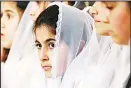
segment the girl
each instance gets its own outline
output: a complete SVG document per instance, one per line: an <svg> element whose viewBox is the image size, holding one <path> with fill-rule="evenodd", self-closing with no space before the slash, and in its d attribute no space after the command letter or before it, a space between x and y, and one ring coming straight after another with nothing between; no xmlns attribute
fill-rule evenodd
<svg viewBox="0 0 131 88"><path fill-rule="evenodd" d="M15 34L19 23L23 14L25 9L26 9L26 7L28 4L28 2L21 2L17 1L19 2L1 2L2 7L1 10L1 46L2 44L1 53L2 53L1 56L1 61L4 62L6 61L7 57L13 41L14 35Z"/></svg>
<svg viewBox="0 0 131 88"><path fill-rule="evenodd" d="M63 81L62 88L72 88L76 87L81 88L125 88L127 84L129 78L130 72L129 67L130 69L130 47L129 43L130 39L130 2L95 2L95 3L92 10L91 11L95 21L95 27L94 31L95 31L92 36L87 47L85 47L81 53L70 66L64 76ZM79 79L79 75L75 74L81 71L81 70L83 66L83 72L82 77L84 78ZM69 79L74 79L72 78L76 78L69 85ZM84 58L85 59L80 59L80 58ZM95 32L99 34L95 34L95 33ZM75 70L73 69L78 68ZM101 36L104 35L104 37ZM73 70L74 72L71 71Z"/></svg>
<svg viewBox="0 0 131 88"><path fill-rule="evenodd" d="M47 88L51 88L53 87L58 88L61 81L66 70L70 65L74 58L78 56L82 50L85 45L87 45L91 35L92 31L92 22L93 22L92 18L82 11L81 11L76 8L60 3L51 3L48 8L43 11L38 17L35 23L34 27L34 31L36 38L35 42L38 49L39 54L40 58L41 66L47 78ZM74 18L73 16L72 18L72 14L75 14ZM69 22L70 20L71 24Z"/></svg>

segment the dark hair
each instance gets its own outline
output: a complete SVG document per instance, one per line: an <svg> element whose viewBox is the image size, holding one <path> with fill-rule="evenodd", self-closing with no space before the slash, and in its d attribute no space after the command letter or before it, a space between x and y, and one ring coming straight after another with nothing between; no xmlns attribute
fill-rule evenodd
<svg viewBox="0 0 131 88"><path fill-rule="evenodd" d="M3 51L1 52L3 52L1 56L1 62L6 62L10 49L6 48L3 48Z"/></svg>
<svg viewBox="0 0 131 88"><path fill-rule="evenodd" d="M131 1L128 1L129 8L131 9L131 5L130 7L131 4Z"/></svg>
<svg viewBox="0 0 131 88"><path fill-rule="evenodd" d="M54 29L56 29L57 25L58 16L59 12L59 7L57 5L53 5L49 7L42 12L41 13L36 20L34 26L35 31L36 29L37 28L43 25L46 25ZM48 30L54 33L55 35L56 31L56 30Z"/></svg>
<svg viewBox="0 0 131 88"><path fill-rule="evenodd" d="M68 4L72 6L74 5L76 1L68 1Z"/></svg>
<svg viewBox="0 0 131 88"><path fill-rule="evenodd" d="M25 10L29 2L30 1L14 1L17 3L17 7L21 9L21 10Z"/></svg>
<svg viewBox="0 0 131 88"><path fill-rule="evenodd" d="M92 5L96 2L94 1L89 1L89 6L94 6Z"/></svg>

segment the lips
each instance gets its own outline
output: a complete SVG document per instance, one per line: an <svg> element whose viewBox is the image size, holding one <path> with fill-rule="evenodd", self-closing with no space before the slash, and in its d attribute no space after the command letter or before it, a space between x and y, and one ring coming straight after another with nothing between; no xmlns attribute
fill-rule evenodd
<svg viewBox="0 0 131 88"><path fill-rule="evenodd" d="M41 67L46 71L47 71L51 70L52 66L46 65Z"/></svg>
<svg viewBox="0 0 131 88"><path fill-rule="evenodd" d="M2 34L1 32L1 36L4 36L3 32Z"/></svg>
<svg viewBox="0 0 131 88"><path fill-rule="evenodd" d="M102 22L100 20L96 20L96 19L93 21L98 22Z"/></svg>

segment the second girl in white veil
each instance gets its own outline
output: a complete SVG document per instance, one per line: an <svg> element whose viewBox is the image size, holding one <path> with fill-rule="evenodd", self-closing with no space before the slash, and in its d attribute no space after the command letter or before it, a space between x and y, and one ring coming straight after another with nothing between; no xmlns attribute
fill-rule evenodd
<svg viewBox="0 0 131 88"><path fill-rule="evenodd" d="M8 88L38 88L36 87L43 88L44 86L44 79L45 79L43 74L45 73L40 69L39 59L37 55L36 48L34 46L32 31L33 29L33 22L30 16L30 10L32 6L32 3L28 3L30 4L27 7L27 8L24 13L20 23L18 27L18 32L17 30L16 35L13 42L12 47L9 54L7 62L5 63L4 72L4 79L5 87Z"/></svg>

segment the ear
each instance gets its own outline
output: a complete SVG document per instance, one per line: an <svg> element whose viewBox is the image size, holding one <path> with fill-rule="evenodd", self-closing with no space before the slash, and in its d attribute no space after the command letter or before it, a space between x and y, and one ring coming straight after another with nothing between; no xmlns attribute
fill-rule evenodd
<svg viewBox="0 0 131 88"><path fill-rule="evenodd" d="M82 51L85 45L85 41L83 40L81 40L80 43L77 55Z"/></svg>

